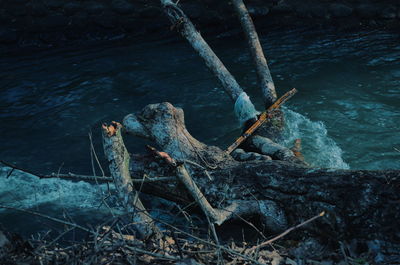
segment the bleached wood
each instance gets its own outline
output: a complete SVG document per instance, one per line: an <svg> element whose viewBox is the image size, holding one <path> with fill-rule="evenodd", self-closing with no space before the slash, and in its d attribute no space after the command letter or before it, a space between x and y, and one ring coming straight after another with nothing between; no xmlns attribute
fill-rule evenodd
<svg viewBox="0 0 400 265"><path fill-rule="evenodd" d="M136 226L138 234L143 238L148 238L152 236L159 238L161 238L161 233L154 223L154 222L140 200L137 192L134 188L131 178L129 169L130 165L130 156L124 144L121 133L122 125L114 121L111 125L102 125L104 153L109 163L110 174L113 180L119 196L127 212L133 215L132 223Z"/></svg>
<svg viewBox="0 0 400 265"><path fill-rule="evenodd" d="M256 67L257 76L261 87L262 93L264 97L265 105L267 107L274 103L277 99L277 95L272 77L259 39L258 35L251 17L243 1L244 0L232 0L233 5L238 16L247 40L252 59Z"/></svg>

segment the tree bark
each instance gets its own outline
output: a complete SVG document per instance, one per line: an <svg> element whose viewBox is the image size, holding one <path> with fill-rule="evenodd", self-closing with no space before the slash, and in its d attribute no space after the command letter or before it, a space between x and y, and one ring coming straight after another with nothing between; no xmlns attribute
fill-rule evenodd
<svg viewBox="0 0 400 265"><path fill-rule="evenodd" d="M240 86L236 80L221 61L196 29L190 20L179 7L178 5L169 0L160 0L163 7L164 11L172 23L172 28L176 28L179 33L186 39L193 48L205 62L206 66L210 69L220 82L223 88L235 104L235 114L242 126L248 121L252 119L253 123L257 118L257 111L247 95Z"/></svg>
<svg viewBox="0 0 400 265"><path fill-rule="evenodd" d="M260 43L259 38L252 20L250 15L243 1L244 0L232 0L233 5L238 16L247 40L252 59L256 67L257 75L261 89L264 99L265 107L267 108L274 103L277 99L277 95L274 84L262 47Z"/></svg>
<svg viewBox="0 0 400 265"><path fill-rule="evenodd" d="M279 160L237 161L217 147L208 146L193 138L186 129L183 118L183 110L174 108L170 103L148 105L140 114L129 114L125 120L125 125L130 132L155 141L163 151L168 152L173 158L181 161L188 160L198 163L201 167L185 164L191 176L212 207L225 208L235 204L242 205L253 203L253 211L238 211L239 215L259 215L266 227L275 232L281 231L287 227L298 223L323 211L327 212L326 217L321 218L312 226L308 226L308 231L321 237L336 240L352 238L377 239L393 242L398 242L400 238L400 227L392 221L400 219L400 170L375 171L363 170L348 170L313 168L301 164ZM158 196L181 203L193 201L186 189L174 183L147 183L145 188ZM152 167L148 161L136 158L130 174L137 178L145 172L150 175L154 174L172 176L177 173L169 171L162 161L152 161L158 165ZM138 124L132 126L132 119ZM205 173L206 169L211 179Z"/></svg>

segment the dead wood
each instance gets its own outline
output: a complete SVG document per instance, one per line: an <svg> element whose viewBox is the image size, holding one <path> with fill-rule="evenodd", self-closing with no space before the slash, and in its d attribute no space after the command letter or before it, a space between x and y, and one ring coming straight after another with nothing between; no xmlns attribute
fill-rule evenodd
<svg viewBox="0 0 400 265"><path fill-rule="evenodd" d="M176 29L190 44L193 48L205 62L206 66L211 70L218 79L226 92L235 103L234 110L236 116L242 126L246 129L257 121L257 112L253 104L250 99L227 69L200 34L190 20L179 6L171 0L160 0L164 11L172 24L172 29ZM275 101L277 97L273 81L254 26L245 6L241 0L236 0L234 5L241 20L244 31L249 41L249 46L253 60L256 66L257 73L265 100L266 109ZM282 132L284 126L283 113L277 109L269 112L270 119L259 128L258 134L262 136L274 139L278 139Z"/></svg>
<svg viewBox="0 0 400 265"><path fill-rule="evenodd" d="M138 234L143 238L147 238L154 236L161 239L162 235L140 200L136 191L133 186L129 170L130 158L129 154L125 147L121 134L121 124L114 122L110 125L102 125L104 153L109 163L109 169L119 196L127 212L133 214L133 222L137 228Z"/></svg>
<svg viewBox="0 0 400 265"><path fill-rule="evenodd" d="M206 42L190 20L184 13L179 6L170 0L161 0L161 4L162 4L165 12L172 24L172 28L176 29L189 43L193 48L205 62L208 67L218 79L229 96L235 102L243 91L235 79L226 68L221 61Z"/></svg>
<svg viewBox="0 0 400 265"><path fill-rule="evenodd" d="M254 216L259 215L267 228L275 232L282 231L288 227L309 218L322 211L326 211L326 216L318 220L315 226L308 228L309 232L318 237L336 240L350 237L373 239L383 239L393 242L399 239L400 228L391 221L400 217L399 193L400 181L400 170L375 171L365 170L349 170L314 168L302 164L279 160L237 161L217 147L208 146L193 138L186 129L183 118L183 111L167 103L149 105L137 114L129 114L125 120L126 129L136 135L148 138L157 143L160 149L170 154L172 158L181 161L188 159L197 163L208 170L212 180L204 173L204 169L186 164L188 171L204 196L213 208L223 208L233 204L256 203L252 211L239 214ZM174 183L148 183L148 187L154 194L180 203L193 201L192 197L185 188ZM130 171L134 178L145 173L172 176L177 173L166 168L162 161L152 160L157 166L152 165L144 157L136 158ZM161 184L164 192L160 192ZM167 190L168 196L164 196Z"/></svg>
<svg viewBox="0 0 400 265"><path fill-rule="evenodd" d="M246 37L253 62L256 67L256 70L263 97L264 97L265 108L267 108L275 102L277 98L277 95L272 77L261 45L259 39L258 35L250 15L243 1L244 0L233 0L232 2L241 24Z"/></svg>

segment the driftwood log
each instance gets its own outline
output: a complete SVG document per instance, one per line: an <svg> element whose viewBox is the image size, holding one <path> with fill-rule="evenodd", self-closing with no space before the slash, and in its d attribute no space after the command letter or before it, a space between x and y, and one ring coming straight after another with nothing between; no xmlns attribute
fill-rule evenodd
<svg viewBox="0 0 400 265"><path fill-rule="evenodd" d="M241 24L247 40L252 59L256 68L257 75L266 107L267 108L274 103L277 99L277 95L274 84L260 41L256 30L252 20L243 0L233 0L232 2Z"/></svg>
<svg viewBox="0 0 400 265"><path fill-rule="evenodd" d="M126 116L123 123L127 132L153 141L162 150L185 165L192 178L210 204L217 209L230 209L232 218L239 217L259 216L267 229L275 233L324 211L327 215L317 221L306 230L314 236L334 241L355 238L369 240L377 239L397 243L400 239L400 227L396 221L400 216L400 170L377 171L363 170L348 170L313 168L301 163L279 160L279 154L283 152L287 155L293 152L265 138L258 136L252 138L252 142L258 142L263 148L256 148L251 161L238 161L219 148L202 143L189 134L185 126L183 110L175 107L168 103L147 105L141 112ZM137 178L145 173L151 176L175 176L177 171L167 166L164 162L151 156L132 156L131 176ZM190 203L194 199L184 187L176 181L168 183L146 183L142 191L180 203ZM241 151L242 155L249 155L245 151ZM249 208L243 212L244 205Z"/></svg>

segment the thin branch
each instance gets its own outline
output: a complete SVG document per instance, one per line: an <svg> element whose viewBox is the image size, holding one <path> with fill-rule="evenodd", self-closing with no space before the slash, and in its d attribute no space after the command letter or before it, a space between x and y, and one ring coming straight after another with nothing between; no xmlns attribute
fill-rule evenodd
<svg viewBox="0 0 400 265"><path fill-rule="evenodd" d="M148 251L138 248L130 246L125 246L126 248L136 252L148 255L161 259L176 261L180 259L181 258L176 257L163 255L156 253Z"/></svg>
<svg viewBox="0 0 400 265"><path fill-rule="evenodd" d="M8 173L7 178L12 174L14 170L17 170L37 177L41 179L57 178L71 180L80 181L95 182L97 181L103 183L113 182L113 178L106 176L96 176L76 174L70 172L66 174L52 173L48 175L35 173L29 170L21 168L5 161L0 160L0 163L2 163L8 167L10 167L12 170ZM168 182L174 181L177 179L174 177L149 177L146 175L144 175L144 178L132 178L133 183L141 183Z"/></svg>
<svg viewBox="0 0 400 265"><path fill-rule="evenodd" d="M17 208L9 206L1 205L0 204L0 208L1 208L18 211L21 212L37 216L50 220L54 222L59 223L73 227L89 233L94 234L94 231L92 231L84 227L77 224L66 221L56 218L36 212L24 209Z"/></svg>
<svg viewBox="0 0 400 265"><path fill-rule="evenodd" d="M262 124L268 120L270 116L269 116L271 112L279 108L294 95L297 91L294 87L293 89L289 91L286 93L281 97L265 111L261 114L257 121L248 129L231 145L227 148L226 152L229 154L233 151L242 143L252 135Z"/></svg>
<svg viewBox="0 0 400 265"><path fill-rule="evenodd" d="M218 245L189 233L174 226L159 219L155 218L152 218L156 221L177 231L198 241L213 247L218 248L233 255L240 257L248 261L252 261L252 264L262 265L263 264L259 262L251 257L248 256L231 249L222 245Z"/></svg>
<svg viewBox="0 0 400 265"><path fill-rule="evenodd" d="M105 177L105 174L103 169L99 160L93 144L91 131L88 135L89 135L91 150L91 151L95 158L99 168L100 168L101 172L102 172L102 176Z"/></svg>
<svg viewBox="0 0 400 265"><path fill-rule="evenodd" d="M281 238L293 231L315 220L325 215L325 213L324 211L319 214L297 225L288 229L279 235L271 239L249 249L249 252L251 252L258 249L268 245Z"/></svg>

